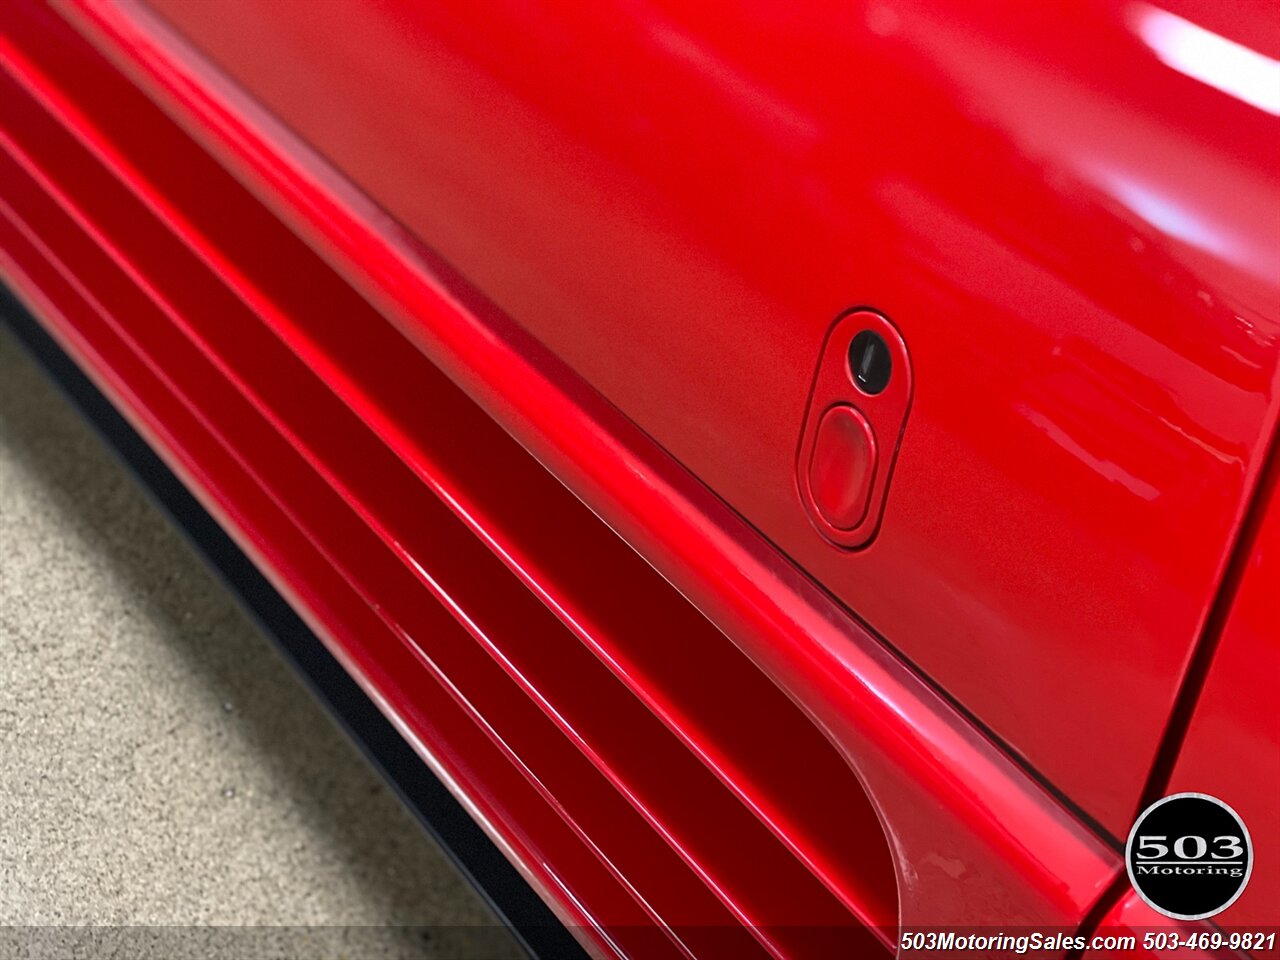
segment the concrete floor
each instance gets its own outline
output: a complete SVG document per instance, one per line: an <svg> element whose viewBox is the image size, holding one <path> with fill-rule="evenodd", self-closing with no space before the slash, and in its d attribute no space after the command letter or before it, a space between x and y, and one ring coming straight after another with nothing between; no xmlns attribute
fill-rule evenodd
<svg viewBox="0 0 1280 960"><path fill-rule="evenodd" d="M513 957L519 955L508 935L318 706L179 536L15 343L0 328L0 955L11 956L128 955Z"/></svg>

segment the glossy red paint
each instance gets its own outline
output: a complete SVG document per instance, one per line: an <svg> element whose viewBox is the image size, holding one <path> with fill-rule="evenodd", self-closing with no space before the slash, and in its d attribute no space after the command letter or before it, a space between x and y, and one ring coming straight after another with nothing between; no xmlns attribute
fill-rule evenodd
<svg viewBox="0 0 1280 960"><path fill-rule="evenodd" d="M877 631L1117 836L1126 832L1190 649L1204 621L1275 416L1278 259L1274 97L1266 86L1280 52L1276 6L1192 0L1026 4L877 0L798 4L624 3L382 3L330 0L300 18L291 2L155 0L154 7L279 117ZM894 318L912 348L917 392L878 539L866 552L840 553L814 533L796 494L793 462L812 374L829 320L851 304L870 304ZM1226 41L1261 63L1261 85L1233 85L1232 68L1195 51Z"/></svg>
<svg viewBox="0 0 1280 960"><path fill-rule="evenodd" d="M874 435L865 418L852 406L843 404L829 407L821 413L809 457L801 456L799 468L804 475L801 481L809 485L808 494L814 503L815 518L838 534L856 528L867 516L870 490L875 477L877 456Z"/></svg>
<svg viewBox="0 0 1280 960"><path fill-rule="evenodd" d="M1067 927L1077 922L1118 868L1116 854L982 733L599 395L445 268L424 247L135 5L76 5L70 16L200 139L191 140L40 5L0 9L4 97L0 98L0 246L4 276L298 606L341 659L542 891L600 952L623 956L821 956L892 940L895 923L988 922L994 915Z"/></svg>
<svg viewBox="0 0 1280 960"><path fill-rule="evenodd" d="M1270 488L1263 493L1260 522L1209 672L1176 763L1167 793L1200 792L1219 797L1239 813L1250 833L1256 853L1253 874L1240 899L1214 921L1234 927L1275 926L1280 915L1280 866L1273 851L1280 850L1280 713L1277 707L1276 679L1280 676L1280 633L1277 629L1277 585L1280 581L1280 486L1272 475Z"/></svg>
<svg viewBox="0 0 1280 960"><path fill-rule="evenodd" d="M1160 957L1173 957L1179 960L1206 960L1210 958L1233 956L1231 952L1182 945L1190 935L1213 934L1214 928L1205 922L1184 922L1171 919L1153 910L1143 902L1136 892L1130 891L1106 915L1091 937L1105 938L1095 947L1083 951L1082 960L1116 960L1123 957L1132 960L1153 960ZM1135 946L1129 946L1126 938L1131 938Z"/></svg>
<svg viewBox="0 0 1280 960"><path fill-rule="evenodd" d="M693 9L555 7L492 20L467 7L326 3L301 23L293 5L158 5L237 76L231 80L143 5L77 0L54 15L35 3L0 7L0 271L245 547L540 890L601 956L795 957L883 951L898 925L1018 923L1074 928L1120 869L1115 846L1076 815L1074 801L1122 836L1230 547L1274 419L1276 244L1255 204L1273 197L1255 103L1227 109L1239 162L1213 140L1224 92L1189 89L1159 39L1192 19L1270 50L1264 14L1078 5L1060 12L1060 37L1013 9L975 9L964 25L935 4L816 8L806 24L762 3L730 22ZM868 419L880 448L864 522L837 503L836 525L884 520L874 545L854 555L819 538L802 509L806 439L833 403L853 403ZM1239 672L1266 656L1261 590L1246 589L1188 742L1191 778L1211 776L1212 731L1251 722L1229 702ZM887 309L912 347L883 402L850 392L845 343L826 330L850 299ZM1038 767L1049 789L952 703L953 696ZM1125 125L1144 130L1159 163L1141 162ZM849 613L850 606L925 670L924 677ZM1061 109L1052 129L1030 104L1037 93ZM847 54L841 87L828 61ZM1255 797L1227 774L1220 788ZM404 93L370 104L370 88Z"/></svg>
<svg viewBox="0 0 1280 960"><path fill-rule="evenodd" d="M856 310L838 319L825 339L807 405L796 469L799 495L817 531L835 546L851 549L866 548L879 530L912 400L912 375L910 357L900 334L886 318L869 310ZM878 336L890 362L890 379L873 395L857 386L851 351L855 339L864 333ZM823 437L834 423L846 424L840 435ZM866 438L859 442L849 428L855 426ZM832 438L838 441L834 451L829 449Z"/></svg>

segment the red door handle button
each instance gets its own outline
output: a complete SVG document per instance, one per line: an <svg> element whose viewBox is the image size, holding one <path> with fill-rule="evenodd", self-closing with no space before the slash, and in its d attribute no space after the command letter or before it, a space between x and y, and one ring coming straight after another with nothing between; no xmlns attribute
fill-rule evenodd
<svg viewBox="0 0 1280 960"><path fill-rule="evenodd" d="M876 442L871 427L865 417L850 405L836 405L824 414L816 432L809 467L809 486L814 506L825 521L838 530L851 530L859 525L866 515L877 464Z"/></svg>

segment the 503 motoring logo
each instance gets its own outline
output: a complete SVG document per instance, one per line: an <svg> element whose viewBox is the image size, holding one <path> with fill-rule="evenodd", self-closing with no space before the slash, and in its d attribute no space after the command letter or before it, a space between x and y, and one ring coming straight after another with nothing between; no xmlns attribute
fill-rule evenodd
<svg viewBox="0 0 1280 960"><path fill-rule="evenodd" d="M1228 908L1244 891L1253 867L1253 850L1249 834L1239 815L1220 799L1199 793L1181 793L1166 797L1149 806L1138 818L1129 835L1124 858L1132 885L1149 906L1170 918L1195 921L1213 916Z"/></svg>

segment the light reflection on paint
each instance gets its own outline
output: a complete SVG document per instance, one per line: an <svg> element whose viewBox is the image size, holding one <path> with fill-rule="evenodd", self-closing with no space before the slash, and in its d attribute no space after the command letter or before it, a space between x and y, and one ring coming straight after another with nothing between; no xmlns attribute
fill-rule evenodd
<svg viewBox="0 0 1280 960"><path fill-rule="evenodd" d="M1114 198L1152 227L1168 236L1182 241L1193 247L1235 263L1240 255L1235 241L1195 211L1145 184L1119 174L1101 173L1095 177Z"/></svg>
<svg viewBox="0 0 1280 960"><path fill-rule="evenodd" d="M1280 62L1173 14L1144 4L1134 4L1130 19L1137 34L1163 63L1182 73L1275 116L1280 116Z"/></svg>

